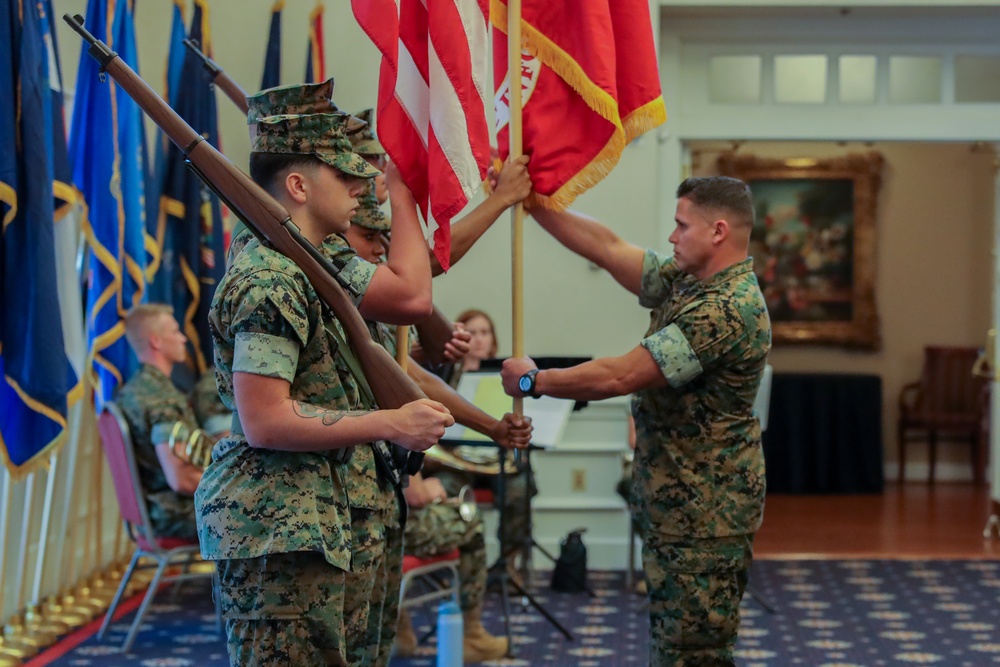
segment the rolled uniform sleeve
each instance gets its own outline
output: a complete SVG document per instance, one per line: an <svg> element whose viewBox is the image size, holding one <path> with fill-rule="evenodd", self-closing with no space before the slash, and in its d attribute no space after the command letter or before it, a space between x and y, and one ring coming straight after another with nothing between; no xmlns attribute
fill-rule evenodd
<svg viewBox="0 0 1000 667"><path fill-rule="evenodd" d="M359 306L372 280L377 266L359 257L354 249L339 235L334 234L326 238L321 246L321 253L338 267L343 267L340 271L340 275L353 289L348 293L356 307Z"/></svg>
<svg viewBox="0 0 1000 667"><path fill-rule="evenodd" d="M291 383L295 376L301 349L310 338L308 315L304 310L305 296L295 280L285 274L277 272L263 272L256 275L254 280L241 291L239 305L233 314L231 328L234 338L232 372L241 372L282 379Z"/></svg>
<svg viewBox="0 0 1000 667"><path fill-rule="evenodd" d="M702 367L698 358L684 334L676 324L670 324L642 340L641 345L649 351L663 375L671 386L676 388L682 386L702 373Z"/></svg>

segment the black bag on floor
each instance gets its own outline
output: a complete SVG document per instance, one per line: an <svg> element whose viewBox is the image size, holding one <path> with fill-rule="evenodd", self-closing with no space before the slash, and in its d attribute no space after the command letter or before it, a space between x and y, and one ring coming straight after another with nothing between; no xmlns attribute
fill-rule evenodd
<svg viewBox="0 0 1000 667"><path fill-rule="evenodd" d="M565 592L581 592L587 590L587 551L580 535L587 529L578 529L570 532L561 543L560 553L554 568L551 581L551 587L554 591Z"/></svg>

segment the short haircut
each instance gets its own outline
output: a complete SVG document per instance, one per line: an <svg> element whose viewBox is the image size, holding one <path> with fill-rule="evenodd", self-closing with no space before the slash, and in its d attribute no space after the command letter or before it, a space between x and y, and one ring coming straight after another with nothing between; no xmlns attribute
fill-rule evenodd
<svg viewBox="0 0 1000 667"><path fill-rule="evenodd" d="M307 169L325 165L323 161L311 154L259 153L250 153L249 164L251 178L271 195L276 197L282 194L282 189L279 182L289 171L300 169Z"/></svg>
<svg viewBox="0 0 1000 667"><path fill-rule="evenodd" d="M754 221L754 213L752 195L749 186L739 179L723 176L713 176L711 177L693 177L685 179L679 186L676 193L677 199L686 198L700 209L719 211L727 215L727 219L736 226L752 228Z"/></svg>
<svg viewBox="0 0 1000 667"><path fill-rule="evenodd" d="M156 319L163 315L173 316L173 309L170 305L158 303L146 303L133 306L125 315L125 335L130 346L138 353L146 349L149 337L152 332L152 327Z"/></svg>

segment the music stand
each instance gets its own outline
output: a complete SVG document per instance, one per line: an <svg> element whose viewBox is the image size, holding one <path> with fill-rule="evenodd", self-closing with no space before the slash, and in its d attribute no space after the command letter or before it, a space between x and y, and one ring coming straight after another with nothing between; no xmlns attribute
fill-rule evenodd
<svg viewBox="0 0 1000 667"><path fill-rule="evenodd" d="M532 606L569 640L574 640L573 636L525 587L510 577L507 567L510 549L506 535L506 460L502 448L498 448L500 469L497 487L497 497L499 524L499 556L490 568L488 582L500 583L506 635L509 643L509 655L513 656L515 651L510 626L510 595L512 589ZM503 394L497 366L484 365L479 371L464 373L459 383L458 393L475 405L498 419L509 410L510 399ZM559 440L573 406L572 402L547 397L539 401L525 401L526 414L532 417L535 427L533 440L551 446ZM441 444L469 445L480 446L489 443L488 439L457 423L447 430ZM531 535L529 517L529 531L520 548L538 547L550 558L555 559L537 543ZM530 513L530 493L527 493L525 502ZM531 471L529 466L529 486L531 481Z"/></svg>

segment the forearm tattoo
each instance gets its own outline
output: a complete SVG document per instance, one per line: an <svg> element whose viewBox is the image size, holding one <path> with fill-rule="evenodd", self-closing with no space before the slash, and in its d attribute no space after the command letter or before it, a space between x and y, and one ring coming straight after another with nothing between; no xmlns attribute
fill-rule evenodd
<svg viewBox="0 0 1000 667"><path fill-rule="evenodd" d="M306 419L313 419L317 418L321 419L324 426L329 426L335 424L345 417L356 416L361 416L369 413L371 411L363 410L332 410L297 401L293 401L293 410L299 416Z"/></svg>

